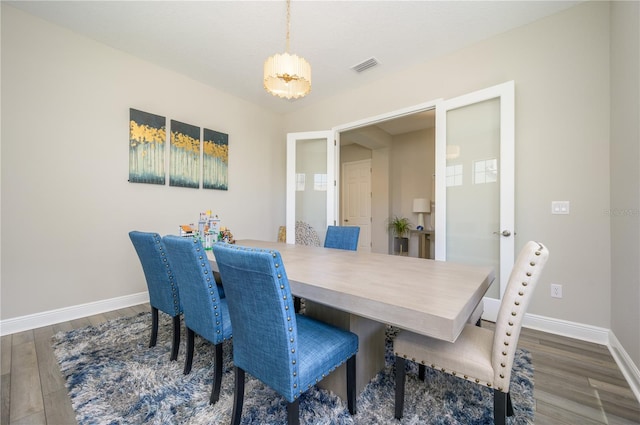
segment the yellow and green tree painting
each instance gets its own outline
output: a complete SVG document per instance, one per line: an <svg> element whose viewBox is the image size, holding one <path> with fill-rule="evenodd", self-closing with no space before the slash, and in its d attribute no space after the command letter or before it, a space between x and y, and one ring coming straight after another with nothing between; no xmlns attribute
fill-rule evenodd
<svg viewBox="0 0 640 425"><path fill-rule="evenodd" d="M129 152L129 182L136 183L165 184L165 164L166 118L164 117L141 111L134 109L130 109L130 129Z"/></svg>
<svg viewBox="0 0 640 425"><path fill-rule="evenodd" d="M199 174L200 168L200 128L192 125L173 120L171 120L170 166L169 179L170 186L175 186L195 188L199 188L200 184Z"/></svg>
<svg viewBox="0 0 640 425"><path fill-rule="evenodd" d="M226 134L204 128L203 133L203 189L209 189L228 190L228 135Z"/></svg>

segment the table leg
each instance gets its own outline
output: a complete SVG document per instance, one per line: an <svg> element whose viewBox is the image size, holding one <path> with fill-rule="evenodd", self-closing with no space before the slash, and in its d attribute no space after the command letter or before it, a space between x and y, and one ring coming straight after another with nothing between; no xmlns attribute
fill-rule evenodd
<svg viewBox="0 0 640 425"><path fill-rule="evenodd" d="M358 335L359 339L359 349L356 359L356 394L359 395L364 388L385 366L385 324L310 301L305 299L305 314L311 317L350 331ZM346 383L346 368L344 364L319 383L320 387L332 391L344 400L347 400Z"/></svg>

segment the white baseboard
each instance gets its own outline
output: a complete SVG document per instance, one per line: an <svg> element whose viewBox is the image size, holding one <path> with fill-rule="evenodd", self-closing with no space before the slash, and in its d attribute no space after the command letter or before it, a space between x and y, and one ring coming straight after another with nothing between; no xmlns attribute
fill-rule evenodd
<svg viewBox="0 0 640 425"><path fill-rule="evenodd" d="M604 345L608 348L638 401L640 401L640 371L618 340L613 332L609 329L527 313L523 321L523 327L534 329L550 333ZM500 304L499 300L486 298L484 301L484 310L483 319L495 322L498 312Z"/></svg>
<svg viewBox="0 0 640 425"><path fill-rule="evenodd" d="M625 378L639 402L640 402L640 371L618 340L613 332L610 332L610 339L609 349L616 362L620 368Z"/></svg>
<svg viewBox="0 0 640 425"><path fill-rule="evenodd" d="M0 335L6 335L33 329L62 322L73 320L123 308L148 302L149 298L148 292L142 292L140 293L104 300L38 313L0 321Z"/></svg>

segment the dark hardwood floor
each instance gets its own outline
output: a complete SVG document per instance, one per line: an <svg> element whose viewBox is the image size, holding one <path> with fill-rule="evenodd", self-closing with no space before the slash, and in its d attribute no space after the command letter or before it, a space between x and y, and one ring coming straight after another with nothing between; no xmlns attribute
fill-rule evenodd
<svg viewBox="0 0 640 425"><path fill-rule="evenodd" d="M640 406L608 350L605 346L576 340L524 328L518 345L531 351L534 368L534 390L536 402L535 423L541 425L640 424ZM147 304L128 308L5 336L1 340L1 425L30 424L64 425L76 423L74 412L51 347L51 337L58 331L93 325L118 317L134 315L141 312L150 310ZM483 326L492 327L491 323L483 322ZM390 412L390 423L395 423Z"/></svg>

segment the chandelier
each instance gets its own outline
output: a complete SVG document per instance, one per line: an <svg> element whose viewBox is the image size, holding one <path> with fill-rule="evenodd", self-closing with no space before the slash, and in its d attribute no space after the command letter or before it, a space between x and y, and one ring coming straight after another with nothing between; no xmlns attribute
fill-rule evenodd
<svg viewBox="0 0 640 425"><path fill-rule="evenodd" d="M310 93L311 89L311 68L308 62L303 58L296 55L289 54L290 36L290 0L287 0L287 21L286 44L286 52L268 57L264 64L264 78L263 83L265 90L275 96L288 99L296 99L304 96Z"/></svg>

